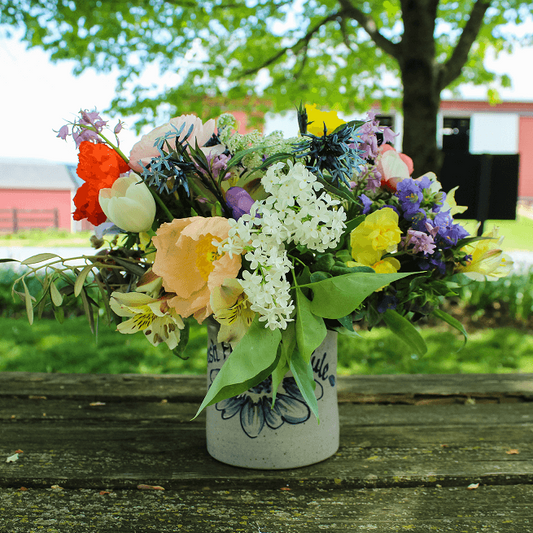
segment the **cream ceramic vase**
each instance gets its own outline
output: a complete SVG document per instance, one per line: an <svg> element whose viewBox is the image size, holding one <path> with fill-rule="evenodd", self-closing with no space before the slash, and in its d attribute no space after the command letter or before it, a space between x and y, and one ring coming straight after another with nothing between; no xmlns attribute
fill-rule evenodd
<svg viewBox="0 0 533 533"><path fill-rule="evenodd" d="M315 394L317 398L320 420L320 425L303 398L291 373L286 375L279 387L275 404L272 409L272 383L270 378L242 394L219 402L206 409L206 433L208 454L221 462L238 467L262 469L283 469L300 467L323 461L337 452L339 444L339 423L336 380L337 350L337 332L328 331L325 341L316 349L311 358L316 385ZM208 327L208 388L214 380L221 367L232 351L229 344L217 343L218 325L210 323Z"/></svg>

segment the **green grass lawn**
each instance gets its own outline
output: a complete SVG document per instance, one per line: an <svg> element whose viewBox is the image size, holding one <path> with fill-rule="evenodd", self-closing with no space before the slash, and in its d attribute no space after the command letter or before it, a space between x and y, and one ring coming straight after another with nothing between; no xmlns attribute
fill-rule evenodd
<svg viewBox="0 0 533 533"><path fill-rule="evenodd" d="M155 373L202 374L206 372L206 333L204 327L191 327L191 340L186 352L187 360L182 360L172 354L164 345L154 349L141 335L121 335L112 327L100 326L97 342L84 318L69 318L62 326L51 320L42 319L31 326L23 319L0 318L0 371L62 372L67 373ZM482 373L533 372L533 334L510 328L473 331L466 346L462 350L462 337L444 326L437 328L422 328L421 332L428 346L428 353L422 357L416 356L386 329L376 328L370 332L361 332L361 338L339 336L339 374Z"/></svg>
<svg viewBox="0 0 533 533"><path fill-rule="evenodd" d="M91 232L72 233L62 230L48 229L50 230L28 230L13 234L0 235L0 247L21 246L44 247L86 247L90 246L89 240ZM500 227L500 235L505 235L504 246L505 250L522 250L533 251L533 241L530 237L533 233L533 219L518 215L516 220L490 220L485 223L485 231L491 230L494 225ZM459 220L471 233L475 233L476 220Z"/></svg>
<svg viewBox="0 0 533 533"><path fill-rule="evenodd" d="M92 232L88 231L73 233L66 230L58 230L54 229L42 230L34 229L36 230L27 230L16 233L4 234L0 234L0 247L18 247L22 246L29 247L90 247L90 239Z"/></svg>
<svg viewBox="0 0 533 533"><path fill-rule="evenodd" d="M530 235L533 235L533 219L524 216L518 215L516 220L489 220L484 223L484 231L490 231L495 226L499 226L499 235L504 236L503 247L504 251L533 251L533 240ZM477 221L473 220L466 220L458 220L471 234L475 234Z"/></svg>

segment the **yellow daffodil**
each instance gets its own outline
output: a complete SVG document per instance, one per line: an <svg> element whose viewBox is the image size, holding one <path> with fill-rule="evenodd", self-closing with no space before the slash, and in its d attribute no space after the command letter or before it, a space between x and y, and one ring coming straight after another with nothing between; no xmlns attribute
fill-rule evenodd
<svg viewBox="0 0 533 533"><path fill-rule="evenodd" d="M400 269L401 265L399 261L395 258L391 257L385 257L372 264L368 263L349 261L345 264L349 267L368 266L374 269L375 273L396 273ZM375 291L378 292L382 290L387 285L385 285ZM364 255L362 258L364 261Z"/></svg>
<svg viewBox="0 0 533 533"><path fill-rule="evenodd" d="M183 321L173 308L168 307L168 298L153 298L146 294L138 292L122 293L113 291L110 301L111 308L118 316L130 318L118 325L117 330L125 334L132 334L142 331L150 343L155 346L165 342L172 351L178 345L180 338L180 330L184 328Z"/></svg>
<svg viewBox="0 0 533 533"><path fill-rule="evenodd" d="M463 273L470 278L476 281L494 281L509 274L513 265L513 260L499 248L504 238L502 237L498 239L498 230L496 227L490 232L484 233L483 236L487 238L466 246L462 250L471 256L471 260L467 262L466 266L459 266L458 271Z"/></svg>
<svg viewBox="0 0 533 533"><path fill-rule="evenodd" d="M338 127L346 123L346 122L338 117L337 112L333 111L325 112L318 109L315 104L305 106L308 118L307 131L312 134L318 137L324 136L324 123L327 129L327 134L331 133Z"/></svg>
<svg viewBox="0 0 533 533"><path fill-rule="evenodd" d="M352 231L350 236L351 254L355 261L364 265L371 266L377 263L385 252L392 252L396 250L397 245L401 239L401 231L398 225L399 221L398 214L391 208L384 208L368 215L364 221Z"/></svg>
<svg viewBox="0 0 533 533"><path fill-rule="evenodd" d="M250 303L241 286L240 282L236 279L226 279L221 286L215 288L211 294L211 305L214 317L220 325L220 329L217 340L219 342L225 342L235 344L239 342L245 334L253 321L255 314L250 308Z"/></svg>

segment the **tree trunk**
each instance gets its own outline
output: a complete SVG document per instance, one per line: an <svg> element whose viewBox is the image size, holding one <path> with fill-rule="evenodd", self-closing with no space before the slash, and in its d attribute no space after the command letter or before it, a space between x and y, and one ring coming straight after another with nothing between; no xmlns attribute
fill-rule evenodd
<svg viewBox="0 0 533 533"><path fill-rule="evenodd" d="M432 171L438 174L441 164L441 153L437 146L437 119L440 103L440 92L435 52L434 31L438 0L401 0L404 29L399 60L403 86L403 114L404 120L403 151L414 160L414 177L420 176L426 172Z"/></svg>

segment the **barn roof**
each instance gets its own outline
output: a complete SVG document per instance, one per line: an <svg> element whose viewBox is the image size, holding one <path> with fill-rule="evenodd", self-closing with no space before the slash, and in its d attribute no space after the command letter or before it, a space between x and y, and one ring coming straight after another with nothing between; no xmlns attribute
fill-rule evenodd
<svg viewBox="0 0 533 533"><path fill-rule="evenodd" d="M0 158L0 189L27 189L50 190L70 190L75 191L82 182L75 174L75 165L45 161L44 160Z"/></svg>

